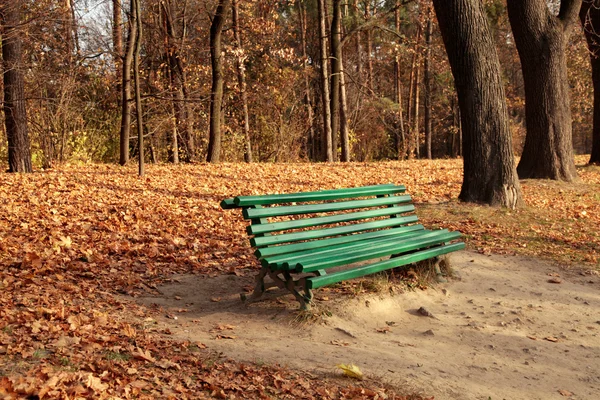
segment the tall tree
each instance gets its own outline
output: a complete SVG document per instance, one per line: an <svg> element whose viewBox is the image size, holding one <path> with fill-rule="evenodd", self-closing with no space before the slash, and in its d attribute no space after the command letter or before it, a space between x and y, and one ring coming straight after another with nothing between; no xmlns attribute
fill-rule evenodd
<svg viewBox="0 0 600 400"><path fill-rule="evenodd" d="M521 188L515 169L508 119L508 115L498 56L493 42L483 4L480 0L434 0L433 3L455 82L460 106L463 134L464 170L462 187L459 197L462 201L478 202L514 208L522 202Z"/></svg>
<svg viewBox="0 0 600 400"><path fill-rule="evenodd" d="M22 35L17 29L21 24L22 1L18 0L4 1L0 4L0 24L2 39L2 56L3 66L4 100L3 106L5 117L5 128L7 132L9 172L32 172L32 165L29 134L27 123L27 114L22 65L22 45L21 41Z"/></svg>
<svg viewBox="0 0 600 400"><path fill-rule="evenodd" d="M425 136L426 156L427 160L432 158L432 100L431 75L431 62L432 36L433 32L432 25L432 11L430 7L428 7L426 19L425 38L424 72L424 126Z"/></svg>
<svg viewBox="0 0 600 400"><path fill-rule="evenodd" d="M315 131L313 121L313 106L311 92L310 75L308 63L307 46L307 16L305 0L297 1L299 15L302 53L304 86L304 103L306 110L306 123L308 136L306 140L306 149L309 159L314 160L318 158L317 153Z"/></svg>
<svg viewBox="0 0 600 400"><path fill-rule="evenodd" d="M338 134L340 125L340 81L342 58L341 31L341 0L333 0L332 17L330 28L331 73L330 84L331 85L330 96L331 124L332 138L333 160L337 161Z"/></svg>
<svg viewBox="0 0 600 400"><path fill-rule="evenodd" d="M210 103L209 130L209 140L207 162L219 162L221 153L221 112L224 80L223 75L223 64L221 46L222 33L230 0L220 0L214 15L210 29L210 48L212 72L212 81Z"/></svg>
<svg viewBox="0 0 600 400"><path fill-rule="evenodd" d="M142 31L142 25L141 0L132 0L134 11L134 17L136 28L135 46L133 64L134 71L135 95L137 122L138 146L138 173L140 177L144 175L145 171L144 164L144 151L143 118L143 110L142 108L139 70L140 54L143 34Z"/></svg>
<svg viewBox="0 0 600 400"><path fill-rule="evenodd" d="M508 14L516 46L520 57L525 89L526 126L527 130L523 152L517 169L519 177L571 181L578 179L574 160L572 140L572 123L569 94L569 85L565 50L574 24L577 20L582 0L561 0L558 15L553 15L546 0L507 0Z"/></svg>
<svg viewBox="0 0 600 400"><path fill-rule="evenodd" d="M112 44L113 58L115 66L115 71L117 86L117 91L120 92L122 81L122 63L123 51L122 28L122 21L121 0L112 0L113 15L112 26ZM118 104L121 104L119 100Z"/></svg>
<svg viewBox="0 0 600 400"><path fill-rule="evenodd" d="M247 90L246 86L245 65L245 58L242 42L239 23L239 7L238 0L232 0L232 22L236 49L237 51L236 66L239 90L242 103L243 119L244 145L244 160L249 163L253 162L252 149L250 136L249 115Z"/></svg>
<svg viewBox="0 0 600 400"><path fill-rule="evenodd" d="M404 159L406 154L406 139L405 135L403 111L402 96L402 81L401 74L400 55L398 50L396 50L394 58L394 78L395 98L395 102L398 108L398 125L395 131L394 138L396 157L399 159ZM394 12L394 17L396 33L399 35L401 26L400 21L400 0L397 0Z"/></svg>
<svg viewBox="0 0 600 400"><path fill-rule="evenodd" d="M592 70L592 76L594 95L594 104L592 138L592 149L589 164L600 164L600 0L584 0L579 14L588 46Z"/></svg>
<svg viewBox="0 0 600 400"><path fill-rule="evenodd" d="M122 102L121 119L120 142L120 156L119 165L125 165L129 160L129 148L131 121L131 69L134 53L135 41L137 34L137 25L133 22L133 17L135 13L135 2L131 1L128 16L128 33L125 56L123 60L122 83Z"/></svg>
<svg viewBox="0 0 600 400"><path fill-rule="evenodd" d="M325 11L326 5L326 0L317 0L318 7L320 56L321 68L321 84L322 96L323 118L323 160L330 162L334 161L333 156L332 137L331 116L330 101L328 67L327 36Z"/></svg>

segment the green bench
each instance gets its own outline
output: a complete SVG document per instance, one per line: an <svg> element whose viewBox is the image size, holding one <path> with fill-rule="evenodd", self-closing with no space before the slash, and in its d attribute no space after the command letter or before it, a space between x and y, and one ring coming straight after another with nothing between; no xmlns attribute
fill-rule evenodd
<svg viewBox="0 0 600 400"><path fill-rule="evenodd" d="M275 286L286 289L293 293L303 309L309 308L312 301L312 290L320 287L437 257L464 248L460 233L446 230L427 230L419 223L410 196L405 193L405 187L401 185L387 184L350 188L297 193L248 196L240 196L223 200L220 205L224 209L242 208L243 217L252 222L247 228L251 244L263 268L256 277L256 286L249 300L256 300L268 289ZM270 283L264 282L267 276L271 279Z"/></svg>

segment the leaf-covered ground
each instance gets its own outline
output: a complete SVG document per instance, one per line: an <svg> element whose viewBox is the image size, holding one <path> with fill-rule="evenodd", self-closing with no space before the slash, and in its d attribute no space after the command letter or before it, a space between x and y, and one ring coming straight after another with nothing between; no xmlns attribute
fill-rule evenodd
<svg viewBox="0 0 600 400"><path fill-rule="evenodd" d="M457 202L461 181L462 165L460 160L398 162L358 164L300 164L148 166L146 178L137 178L134 166L123 168L105 165L69 166L27 175L0 174L0 397L75 398L248 398L405 398L369 379L358 385L345 379L318 376L274 366L246 365L218 358L202 343L179 342L169 339L169 332L156 330L151 311L127 301L123 295L140 296L174 273L232 274L257 264L248 245L240 212L220 210L219 203L223 198L238 195L302 191L394 182L405 184L417 203L418 214L426 226L455 228L465 234L468 248L483 253L520 254L556 260L566 266L581 264L597 268L600 255L600 167L584 167L585 157L578 158L580 182L572 184L543 181L523 181L526 207L513 211Z"/></svg>

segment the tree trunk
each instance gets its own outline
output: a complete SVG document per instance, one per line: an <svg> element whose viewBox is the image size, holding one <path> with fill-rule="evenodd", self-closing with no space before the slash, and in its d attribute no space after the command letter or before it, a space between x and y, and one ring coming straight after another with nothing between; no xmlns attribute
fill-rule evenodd
<svg viewBox="0 0 600 400"><path fill-rule="evenodd" d="M8 161L9 167L8 172L32 172L32 166L30 144L27 122L27 113L24 86L24 81L21 64L22 54L21 33L16 30L20 23L21 1L2 2L0 9L0 22L2 41L3 80L4 84L4 102L3 106L5 117L5 126L8 142Z"/></svg>
<svg viewBox="0 0 600 400"><path fill-rule="evenodd" d="M373 45L372 40L372 29L368 28L365 33L366 39L367 66L367 77L368 87L372 93L374 90L374 86L373 79L374 71L373 66L372 49ZM365 2L365 20L368 21L371 17L371 5L369 0Z"/></svg>
<svg viewBox="0 0 600 400"><path fill-rule="evenodd" d="M410 159L414 158L414 148L413 144L414 140L414 129L415 123L414 119L416 114L414 107L418 103L415 99L415 94L417 90L418 81L417 72L419 68L419 48L422 28L420 22L417 27L417 31L415 37L415 41L412 61L411 62L411 67L409 79L409 88L407 110L407 124L409 137L408 138L408 142L406 147L407 157Z"/></svg>
<svg viewBox="0 0 600 400"><path fill-rule="evenodd" d="M122 23L121 0L112 0L113 13L112 30L113 52L113 58L115 69L117 96L121 96L122 86L122 61L123 54ZM118 98L117 103L120 108L122 99Z"/></svg>
<svg viewBox="0 0 600 400"><path fill-rule="evenodd" d="M594 91L594 103L591 156L588 164L600 164L600 35L600 4L598 0L584 0L580 12L580 19L584 29L584 32L589 49L592 72L592 79Z"/></svg>
<svg viewBox="0 0 600 400"><path fill-rule="evenodd" d="M432 115L431 111L432 107L431 97L432 99L431 78L431 50L432 28L432 23L431 8L428 8L427 13L427 18L425 34L425 43L424 68L424 127L425 135L426 155L427 159L432 159Z"/></svg>
<svg viewBox="0 0 600 400"><path fill-rule="evenodd" d="M498 56L494 44L483 5L480 0L434 0L433 2L457 89L462 122L464 147L464 172L462 188L459 197L462 201L478 202L514 208L522 203L521 187L515 169L508 119L508 115Z"/></svg>
<svg viewBox="0 0 600 400"><path fill-rule="evenodd" d="M343 44L340 43L338 51L339 64L340 102L339 106L340 108L340 131L341 153L341 162L349 162L351 158L351 152L349 138L349 129L347 116L348 112L347 97L344 70L344 65L343 61L344 59ZM347 12L347 4L346 6L346 14ZM341 30L340 32L340 38L341 36Z"/></svg>
<svg viewBox="0 0 600 400"><path fill-rule="evenodd" d="M187 93L185 74L185 70L182 59L181 48L183 47L185 38L185 29L178 29L178 21L185 18L184 14L180 19L177 14L177 9L174 1L166 1L162 3L162 9L165 37L165 56L166 62L169 68L170 84L174 112L175 124L175 131L178 136L182 138L182 146L172 147L169 156L169 161L176 163L181 158L187 162L192 162L195 153L193 135L193 129L191 119L192 115L189 104ZM173 138L172 143L180 143ZM183 149L182 155L180 147L184 148Z"/></svg>
<svg viewBox="0 0 600 400"><path fill-rule="evenodd" d="M133 59L135 39L137 34L137 27L132 21L132 17L135 12L134 8L135 4L131 1L128 23L128 34L125 57L123 61L122 84L122 108L121 119L120 142L120 158L119 165L125 165L129 160L129 147L131 116L131 67Z"/></svg>
<svg viewBox="0 0 600 400"><path fill-rule="evenodd" d="M395 101L398 108L398 128L395 134L395 146L396 158L402 160L405 158L406 151L405 147L406 139L405 135L403 111L402 98L402 89L401 72L400 57L397 51L394 60L394 71L395 93ZM398 1L394 14L395 18L395 28L397 33L400 33L400 5Z"/></svg>
<svg viewBox="0 0 600 400"><path fill-rule="evenodd" d="M304 0L297 2L299 8L302 54L303 60L304 92L304 102L307 114L306 115L306 123L308 135L306 142L306 151L310 160L315 160L318 158L316 148L316 141L315 132L313 124L313 106L311 96L311 90L309 74L307 50L306 32L307 30L307 16L305 2Z"/></svg>
<svg viewBox="0 0 600 400"><path fill-rule="evenodd" d="M244 160L248 163L253 162L250 134L248 102L246 87L245 66L244 64L245 58L243 50L239 25L239 9L237 0L232 0L232 20L235 42L238 54L236 61L236 66L239 89L242 102L244 142L245 142Z"/></svg>
<svg viewBox="0 0 600 400"><path fill-rule="evenodd" d="M517 170L520 178L549 179L571 181L578 179L574 161L572 141L572 124L569 95L569 86L565 50L572 26L577 19L582 0L561 0L559 16L552 15L545 0L508 0L507 5L508 14L521 63L525 89L525 104L527 132L523 151Z"/></svg>
<svg viewBox="0 0 600 400"><path fill-rule="evenodd" d="M340 80L342 56L341 39L341 0L333 0L332 20L330 32L331 42L331 96L330 100L331 104L331 122L332 138L333 160L337 162L338 135L340 124Z"/></svg>
<svg viewBox="0 0 600 400"><path fill-rule="evenodd" d="M229 7L229 0L219 0L218 4L210 29L210 48L212 72L212 80L210 104L209 131L209 140L207 161L215 163L220 161L221 149L221 110L223 95L223 86L224 82L223 73L223 65L221 45L222 32L225 21L227 11Z"/></svg>
<svg viewBox="0 0 600 400"><path fill-rule="evenodd" d="M327 36L325 14L326 0L318 0L319 35L320 39L321 77L322 100L323 114L323 121L324 125L323 130L323 142L324 146L323 150L323 160L329 162L333 162L332 135L331 119L330 100L329 88L328 69Z"/></svg>
<svg viewBox="0 0 600 400"><path fill-rule="evenodd" d="M134 57L133 61L135 89L135 97L137 121L138 145L138 173L140 177L144 175L144 145L143 122L143 111L141 101L141 94L139 72L139 68L140 52L142 40L142 28L140 0L131 0L135 5L135 15L136 33Z"/></svg>
<svg viewBox="0 0 600 400"><path fill-rule="evenodd" d="M411 138L412 143L409 158L414 158L412 157L420 158L420 134L419 121L420 99L420 92L421 82L420 78L421 72L421 55L419 52L417 59L415 79L414 86L414 100L413 109L414 113L413 118L413 122Z"/></svg>

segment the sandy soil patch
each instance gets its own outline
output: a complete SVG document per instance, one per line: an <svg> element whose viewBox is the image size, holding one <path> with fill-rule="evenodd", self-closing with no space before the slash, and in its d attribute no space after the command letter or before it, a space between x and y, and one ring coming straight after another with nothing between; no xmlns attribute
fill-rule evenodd
<svg viewBox="0 0 600 400"><path fill-rule="evenodd" d="M290 295L247 305L238 300L242 288L252 283L252 276L231 275L206 278L195 276L176 276L172 283L159 288L162 296L141 298L142 303L159 308L157 320L160 329L168 329L175 338L201 343L227 357L242 361L276 363L312 373L337 374L335 364L356 363L366 375L394 385L417 388L437 399L600 399L600 277L592 271L566 270L538 260L508 256L489 256L463 251L451 255L451 263L460 278L428 290L350 297L331 296L327 301L319 301L313 312L322 316L314 323L295 323L297 304Z"/></svg>

